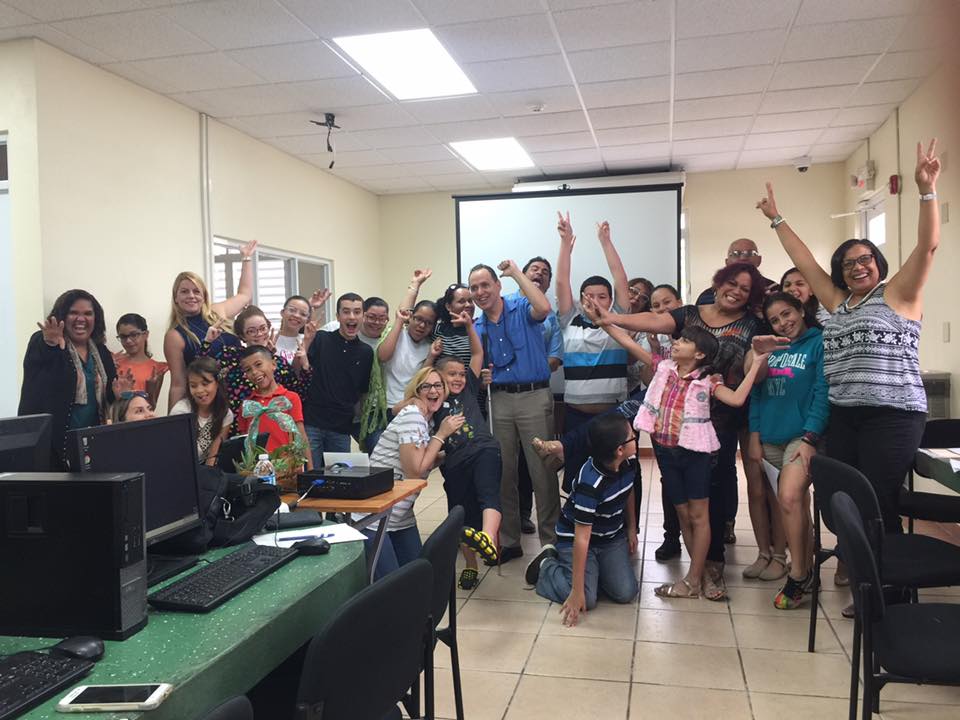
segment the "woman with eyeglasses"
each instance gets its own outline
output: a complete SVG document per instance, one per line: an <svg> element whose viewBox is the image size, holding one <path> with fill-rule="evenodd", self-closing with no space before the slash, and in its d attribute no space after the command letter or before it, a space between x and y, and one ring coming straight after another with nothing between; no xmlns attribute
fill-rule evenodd
<svg viewBox="0 0 960 720"><path fill-rule="evenodd" d="M168 364L154 360L148 347L149 333L146 319L135 313L129 313L120 317L116 325L117 337L124 350L113 355L119 378L123 376L135 391L145 392L151 407L155 407L162 387L164 377L168 370Z"/></svg>
<svg viewBox="0 0 960 720"><path fill-rule="evenodd" d="M113 406L110 419L107 424L115 424L153 419L155 417L154 408L146 392L142 391L122 392L119 399Z"/></svg>
<svg viewBox="0 0 960 720"><path fill-rule="evenodd" d="M447 386L440 374L430 366L416 371L404 389L404 399L408 401L386 427L370 457L371 466L391 468L402 479L425 479L438 463L444 444L464 423L464 414L446 416L434 433L430 433L431 421L447 397ZM416 559L422 547L413 507L419 493L415 493L394 505L387 519L386 535L375 573L376 579ZM364 531L371 539L377 528L375 526Z"/></svg>
<svg viewBox="0 0 960 720"><path fill-rule="evenodd" d="M918 142L915 179L919 192L918 242L900 269L887 281L888 263L879 249L867 239L850 239L841 244L832 255L830 273L820 267L812 253L778 211L771 184L767 183L767 194L756 205L770 222L784 248L825 308L833 314L823 328L824 372L829 386L830 418L826 433L826 454L859 469L870 480L878 496L886 532L900 533L899 490L912 465L926 422L927 401L921 377L918 353L923 309L923 290L941 234L936 184L941 168L934 138L926 150ZM774 348L778 338L758 338L753 350L761 353Z"/></svg>
<svg viewBox="0 0 960 720"><path fill-rule="evenodd" d="M304 344L304 336L305 328L315 312L320 312L330 296L330 291L326 289L318 289L308 298L301 295L293 295L287 298L280 313L281 322L279 332L275 339L276 356L281 357L289 363L293 363L298 351Z"/></svg>
<svg viewBox="0 0 960 720"><path fill-rule="evenodd" d="M472 319L475 313L475 308L469 288L461 283L452 283L446 290L443 296L436 301L437 322L433 334L433 339L443 341L443 354L449 356L457 358L464 366L469 366L471 359L471 348L470 339L464 326L454 324L452 318L459 317L463 312L467 312Z"/></svg>

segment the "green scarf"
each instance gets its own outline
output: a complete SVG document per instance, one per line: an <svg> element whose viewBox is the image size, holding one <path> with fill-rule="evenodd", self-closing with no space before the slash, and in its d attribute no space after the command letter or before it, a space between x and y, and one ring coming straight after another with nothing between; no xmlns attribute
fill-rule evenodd
<svg viewBox="0 0 960 720"><path fill-rule="evenodd" d="M363 405L361 413L360 442L362 446L367 436L386 427L387 423L387 405L383 373L379 360L377 350L374 349L373 364L367 393ZM388 326L381 335L377 345L377 348L392 327Z"/></svg>

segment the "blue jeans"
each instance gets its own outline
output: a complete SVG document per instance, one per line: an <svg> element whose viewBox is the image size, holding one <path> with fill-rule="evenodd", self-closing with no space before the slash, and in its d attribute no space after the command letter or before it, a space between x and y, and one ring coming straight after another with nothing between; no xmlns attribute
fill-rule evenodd
<svg viewBox="0 0 960 720"><path fill-rule="evenodd" d="M380 579L389 573L418 558L422 548L418 526L414 526L400 530L386 532L374 576L375 581ZM373 540L376 530L376 523L373 527L365 528L361 531L369 538L365 542L367 550L368 566L372 559L373 547Z"/></svg>
<svg viewBox="0 0 960 720"><path fill-rule="evenodd" d="M305 426L314 466L323 467L323 452L329 452L350 453L350 435L322 429L314 426Z"/></svg>
<svg viewBox="0 0 960 720"><path fill-rule="evenodd" d="M596 607L599 588L616 603L631 603L638 594L638 584L629 553L625 535L621 534L618 538L603 544L593 542L589 545L585 569L584 586L586 606L589 611ZM559 558L547 558L541 565L536 590L538 595L558 603L566 601L572 589L573 545L568 542L560 542L557 547Z"/></svg>

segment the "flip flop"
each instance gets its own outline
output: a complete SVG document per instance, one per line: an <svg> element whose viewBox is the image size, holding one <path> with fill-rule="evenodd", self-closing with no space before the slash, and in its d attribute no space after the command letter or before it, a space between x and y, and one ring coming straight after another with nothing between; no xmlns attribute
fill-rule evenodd
<svg viewBox="0 0 960 720"><path fill-rule="evenodd" d="M695 589L686 579L681 579L674 583L668 583L658 586L654 591L655 595L662 598L675 598L698 599L700 595L699 588ZM683 588L678 589L682 584Z"/></svg>
<svg viewBox="0 0 960 720"><path fill-rule="evenodd" d="M461 536L462 542L479 554L485 565L493 566L498 564L498 554L493 542L489 535L483 531L468 527L464 527Z"/></svg>
<svg viewBox="0 0 960 720"><path fill-rule="evenodd" d="M704 572L703 583L703 596L708 600L716 602L726 600L727 596L726 588L721 569L719 574L708 567Z"/></svg>

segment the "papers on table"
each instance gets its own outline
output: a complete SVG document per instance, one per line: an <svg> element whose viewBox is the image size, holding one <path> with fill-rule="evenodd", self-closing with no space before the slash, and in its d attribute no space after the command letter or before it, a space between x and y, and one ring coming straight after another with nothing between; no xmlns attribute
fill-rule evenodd
<svg viewBox="0 0 960 720"><path fill-rule="evenodd" d="M367 537L356 529L346 524L335 524L286 530L278 533L270 532L254 536L253 540L255 544L286 548L299 541L320 537L332 544L355 541L364 541Z"/></svg>

